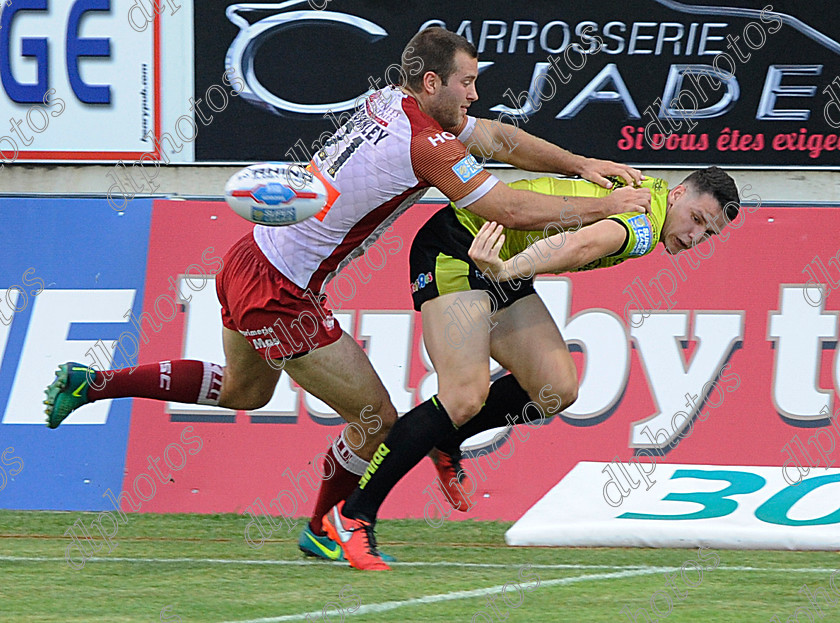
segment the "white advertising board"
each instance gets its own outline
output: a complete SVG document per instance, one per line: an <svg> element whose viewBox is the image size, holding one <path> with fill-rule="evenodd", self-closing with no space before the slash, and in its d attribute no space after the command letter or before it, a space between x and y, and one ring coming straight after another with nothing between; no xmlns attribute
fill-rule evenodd
<svg viewBox="0 0 840 623"><path fill-rule="evenodd" d="M506 540L509 545L678 547L704 546L729 549L840 550L840 469L816 469L795 485L787 484L780 466L729 466L662 464L632 461L628 463L580 462L507 531Z"/></svg>
<svg viewBox="0 0 840 623"><path fill-rule="evenodd" d="M2 163L39 160L106 161L139 159L141 155L152 153L151 160L159 159L154 137L160 137L166 121L163 93L183 104L188 98L192 74L192 3L185 0L46 0L17 0L3 4L0 19L0 141ZM163 83L163 50L173 49L168 61L178 71L168 71L168 83ZM185 160L191 160L192 148Z"/></svg>

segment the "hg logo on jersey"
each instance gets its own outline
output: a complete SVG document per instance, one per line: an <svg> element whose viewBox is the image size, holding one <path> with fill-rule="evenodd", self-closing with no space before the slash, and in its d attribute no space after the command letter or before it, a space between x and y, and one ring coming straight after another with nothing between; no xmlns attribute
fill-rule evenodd
<svg viewBox="0 0 840 623"><path fill-rule="evenodd" d="M483 169L471 154L455 164L452 169L462 182L467 182L480 172Z"/></svg>
<svg viewBox="0 0 840 623"><path fill-rule="evenodd" d="M434 281L433 275L431 272L427 272L418 276L411 285L412 294L413 293L417 292L424 287Z"/></svg>
<svg viewBox="0 0 840 623"><path fill-rule="evenodd" d="M632 227L637 240L635 245L630 253L631 256L639 256L643 255L649 251L651 247L652 237L651 225L646 217L642 215L632 217L628 220L628 224Z"/></svg>

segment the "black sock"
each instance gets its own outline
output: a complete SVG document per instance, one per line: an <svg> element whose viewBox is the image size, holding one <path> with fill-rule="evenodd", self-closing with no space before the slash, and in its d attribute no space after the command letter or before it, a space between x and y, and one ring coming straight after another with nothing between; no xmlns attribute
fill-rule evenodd
<svg viewBox="0 0 840 623"><path fill-rule="evenodd" d="M511 423L508 418L518 424L524 424L523 409L530 399L527 393L521 387L513 375L509 374L492 383L485 403L480 412L469 421L458 429L454 431L436 446L441 450L451 454L451 450L457 450L465 440L481 432L494 428L507 426Z"/></svg>
<svg viewBox="0 0 840 623"><path fill-rule="evenodd" d="M455 426L436 396L419 405L397 420L385 440L376 451L367 470L360 480L359 485L346 501L343 512L346 517L365 519L372 522L376 520L378 510L387 495L397 482L415 466L440 441L452 432Z"/></svg>

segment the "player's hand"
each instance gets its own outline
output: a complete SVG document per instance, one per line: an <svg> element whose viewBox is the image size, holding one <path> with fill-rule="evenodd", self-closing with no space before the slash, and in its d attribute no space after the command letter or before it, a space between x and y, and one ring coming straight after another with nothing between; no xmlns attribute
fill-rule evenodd
<svg viewBox="0 0 840 623"><path fill-rule="evenodd" d="M610 161L589 158L585 158L579 175L583 178L599 185L605 188L612 188L613 184L606 176L615 176L623 178L629 186L638 186L645 177L640 170L621 164Z"/></svg>
<svg viewBox="0 0 840 623"><path fill-rule="evenodd" d="M625 186L617 189L603 199L607 201L609 215L621 214L631 212L649 213L651 209L651 192L649 188L634 188L629 186Z"/></svg>
<svg viewBox="0 0 840 623"><path fill-rule="evenodd" d="M475 237L468 252L468 254L482 273L488 272L498 280L503 268L503 261L499 258L500 251L504 243L505 237L503 233L504 227L494 222L485 222Z"/></svg>

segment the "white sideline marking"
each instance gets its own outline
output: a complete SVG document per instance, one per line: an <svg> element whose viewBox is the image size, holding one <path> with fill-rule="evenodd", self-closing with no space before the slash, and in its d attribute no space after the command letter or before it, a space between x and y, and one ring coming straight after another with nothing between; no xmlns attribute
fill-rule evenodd
<svg viewBox="0 0 840 623"><path fill-rule="evenodd" d="M678 571L681 567L660 567L641 565L586 565L564 564L531 564L531 568L576 570L591 569L602 569L621 570L611 573L601 573L542 581L539 587L566 585L580 582L622 578ZM359 615L376 612L382 612L408 606L479 597L503 590L504 584L492 587L434 595L399 601L392 601L360 606L352 615ZM96 557L88 558L85 562L185 563L210 564L273 565L307 566L325 563L302 560L297 561L275 560L239 560L233 559ZM837 569L827 568L800 568L733 566L720 566L714 570L748 572L817 573L834 573ZM396 566L413 567L425 566L430 567L454 566L480 568L519 568L528 563L512 564L488 563L461 563L442 561L438 562L414 562L392 563ZM276 623L303 620L307 617L320 617L324 611L312 611L304 613L265 618L223 622L228 623ZM0 556L0 562L65 562L65 557L34 557ZM343 562L325 564L347 566Z"/></svg>
<svg viewBox="0 0 840 623"><path fill-rule="evenodd" d="M120 557L87 557L84 562L121 562L144 563L186 563L246 565L293 566L326 565L348 567L345 561L307 560L259 560L237 559L189 558L142 558ZM463 568L518 568L526 564L530 564L532 568L545 569L568 569L573 570L596 569L618 570L637 569L648 569L650 565L600 565L554 564L508 563L463 563L446 561L428 562L419 561L417 562L394 562L390 564L400 567L445 567L449 566ZM38 557L6 556L0 555L0 562L46 562L65 561L65 557Z"/></svg>
<svg viewBox="0 0 840 623"><path fill-rule="evenodd" d="M346 613L352 616L389 611L402 607L478 597L501 591L505 585L497 585L492 587L434 595L400 601L392 601L375 604L363 605L353 612ZM679 567L651 567L644 569L634 569L613 573L595 574L541 581L538 587L562 585L592 580L614 579L679 570ZM223 623L278 623L286 621L292 621L303 620L307 617L315 617L323 615L323 610L283 616L235 621L227 621Z"/></svg>
<svg viewBox="0 0 840 623"><path fill-rule="evenodd" d="M88 557L85 562L120 562L177 564L182 563L211 564L286 566L296 566L323 565L348 567L347 562L333 562L322 560L261 560L239 559L189 558L144 558L122 557ZM623 570L648 570L661 568L648 565L595 565L573 564L543 564L522 562L518 563L463 563L447 561L428 562L419 561L415 562L393 562L389 564L399 567L439 567L456 566L460 568L508 568L517 569L525 565L538 569L573 570L602 569L618 571ZM811 573L833 573L836 568L796 568L733 566L723 565L714 570L758 572ZM0 562L57 562L66 561L65 557L33 557L0 555Z"/></svg>

